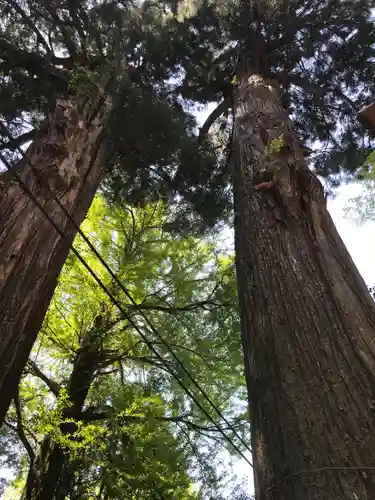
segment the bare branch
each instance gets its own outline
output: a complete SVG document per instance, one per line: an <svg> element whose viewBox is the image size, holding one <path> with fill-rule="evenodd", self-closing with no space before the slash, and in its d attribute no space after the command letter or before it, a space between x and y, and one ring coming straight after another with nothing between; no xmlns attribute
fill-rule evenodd
<svg viewBox="0 0 375 500"><path fill-rule="evenodd" d="M25 144L26 143L33 140L35 137L37 133L35 129L20 135L5 142L1 142L0 144L0 148L2 149L6 149L15 150L19 148Z"/></svg>
<svg viewBox="0 0 375 500"><path fill-rule="evenodd" d="M204 139L205 138L214 122L226 111L229 109L231 102L230 98L227 97L212 111L201 128L198 137L198 145L201 145Z"/></svg>
<svg viewBox="0 0 375 500"><path fill-rule="evenodd" d="M58 397L60 389L60 385L58 383L51 379L43 373L34 361L30 360L29 359L28 364L28 365L30 369L30 373L35 376L42 380L48 387L55 396Z"/></svg>
<svg viewBox="0 0 375 500"><path fill-rule="evenodd" d="M23 445L29 456L31 466L33 463L35 458L35 454L32 447L25 434L23 426L21 409L19 395L18 391L14 399L15 406L17 419L17 429L16 431Z"/></svg>

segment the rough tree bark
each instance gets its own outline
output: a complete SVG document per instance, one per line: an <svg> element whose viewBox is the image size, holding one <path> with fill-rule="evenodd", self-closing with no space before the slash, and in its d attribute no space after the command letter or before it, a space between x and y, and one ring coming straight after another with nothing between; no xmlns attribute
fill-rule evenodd
<svg viewBox="0 0 375 500"><path fill-rule="evenodd" d="M25 488L20 500L64 500L69 493L69 457L67 451L48 434L42 442L34 462L30 467ZM94 379L94 375L99 366L101 355L100 345L105 327L105 323L102 317L98 316L94 322L93 327L82 340L75 359L73 369L67 387L67 393L70 405L63 413L63 419L81 420L81 413L89 390ZM74 422L63 422L60 427L62 433L70 436L73 441L77 427Z"/></svg>
<svg viewBox="0 0 375 500"><path fill-rule="evenodd" d="M66 235L66 242L60 237L36 205L16 182L9 181L1 186L0 213L0 407L0 425L3 420L11 401L15 394L21 374L37 335L57 283L57 279L67 256L76 231L51 196L48 185L77 223L81 223L89 208L101 178L101 169L105 147L103 125L107 111L105 100L99 97L95 110L90 102L79 110L69 101L58 100L56 107L16 168L24 182Z"/></svg>
<svg viewBox="0 0 375 500"><path fill-rule="evenodd" d="M309 170L291 122L282 106L277 83L250 71L240 79L235 92L234 171L236 253L246 372L250 404L254 461L256 500L341 500L346 499L369 500L375 498L375 456L375 308L366 286L337 232L328 212L322 187L315 175Z"/></svg>

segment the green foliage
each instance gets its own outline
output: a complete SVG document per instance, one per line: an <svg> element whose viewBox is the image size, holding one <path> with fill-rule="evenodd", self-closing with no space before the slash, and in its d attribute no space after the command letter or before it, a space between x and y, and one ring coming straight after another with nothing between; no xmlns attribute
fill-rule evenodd
<svg viewBox="0 0 375 500"><path fill-rule="evenodd" d="M171 225L172 229L197 229L214 226L217 221L230 215L231 198L229 158L231 148L216 148L208 137L199 149L196 145L196 123L191 113L202 105L231 96L245 66L252 66L265 75L279 80L285 102L303 141L314 147L310 159L317 172L337 182L339 172L354 174L373 148L357 119L357 111L374 96L374 52L375 30L372 18L373 2L368 0L352 2L294 0L290 2L257 0L250 3L236 0L227 1L179 0L92 2L50 1L34 0L26 5L6 0L0 8L3 23L0 28L0 114L7 132L18 136L23 129L40 124L56 94L87 95L109 78L106 93L113 105L106 129L108 133L106 170L108 174L102 190L109 199L124 199L138 206L161 199L175 205L175 219ZM0 128L0 148L13 152L5 132Z"/></svg>
<svg viewBox="0 0 375 500"><path fill-rule="evenodd" d="M231 74L241 75L244 67L257 68L263 75L277 79L281 86L285 102L302 139L312 145L321 142L311 156L311 161L320 175L334 176L340 171L353 173L368 155L371 142L357 120L357 112L365 104L371 101L375 93L373 76L375 31L372 15L374 4L366 0L354 2L338 2L329 0L320 2L302 0L269 2L258 0L253 2L231 1L195 2L195 14L177 25L176 32L180 35L173 38L175 51L180 53L185 74L179 91L184 98L200 102L217 101L232 93ZM160 2L178 5L186 2ZM188 43L191 50L185 48ZM261 31L263 39L258 35Z"/></svg>
<svg viewBox="0 0 375 500"><path fill-rule="evenodd" d="M360 167L360 171L359 173L361 178L365 180L374 180L375 178L375 151L373 151L366 159L365 163Z"/></svg>
<svg viewBox="0 0 375 500"><path fill-rule="evenodd" d="M70 405L69 395L66 388L62 388L59 393L59 396L56 402L56 406L51 410L50 406L44 407L38 407L38 420L34 423L33 430L37 435L44 435L51 434L54 440L59 440L62 438L59 426L63 418L64 412Z"/></svg>
<svg viewBox="0 0 375 500"><path fill-rule="evenodd" d="M375 220L375 152L373 151L366 159L366 161L360 166L358 176L361 180L361 190L360 194L350 199L347 205L344 209L345 216L350 219L361 225L367 221Z"/></svg>
<svg viewBox="0 0 375 500"><path fill-rule="evenodd" d="M21 457L22 453L22 446L19 441L16 435L7 425L3 425L0 429L0 467L2 472L9 469L11 470L22 469L22 461ZM2 473L0 477L0 496L3 498L4 489L7 483L6 476L4 477Z"/></svg>
<svg viewBox="0 0 375 500"><path fill-rule="evenodd" d="M375 182L371 179L366 179L361 182L361 190L360 194L349 199L348 203L344 209L344 213L347 218L352 220L361 225L368 221L375 221Z"/></svg>
<svg viewBox="0 0 375 500"><path fill-rule="evenodd" d="M122 198L139 206L160 199L173 201L178 192L187 204L178 216L179 225L194 204L200 217L194 221L197 228L214 225L219 215L227 216L230 199L227 190L222 189L222 171L224 166L209 140L198 151L196 143L196 121L176 92L181 71L180 58L171 46L176 20L167 15L164 8L156 2L117 1L113 2L81 2L33 0L26 5L18 0L6 1L0 8L1 21L0 33L0 149L14 158L18 156L18 142L10 141L8 136L19 137L26 130L38 128L59 94L71 98L79 104L86 101L86 109L96 101L100 89L111 106L106 132L106 160L103 169L107 173L104 191L110 200Z"/></svg>
<svg viewBox="0 0 375 500"><path fill-rule="evenodd" d="M212 424L189 399L181 388L137 334L129 320L116 309L72 253L59 279L59 285L45 320L39 343L31 357L47 376L61 386L58 399L52 394L30 365L24 376L20 390L23 428L34 449L47 435L62 447L69 460L69 491L83 499L102 494L114 499L151 498L155 490L165 499L199 499L220 498L226 486L236 481L231 475L220 476L217 471L224 442ZM248 432L243 411L245 392L236 299L233 257L219 253L210 239L201 240L191 237L175 237L163 229L170 216L161 202L136 209L119 204L108 206L103 197L98 195L82 228L156 327L186 366L241 434L248 440ZM74 244L106 285L123 305L132 319L192 391L196 392L192 384L151 331L139 313L78 235ZM81 356L93 346L87 339L95 338L94 331L100 336L93 352L99 349L93 376L82 411L87 413L88 417L69 417L74 399L68 391L79 391L80 377L72 388L73 373ZM201 396L197 395L201 404L213 415L212 410ZM8 416L10 423L18 419L13 407ZM24 479L24 470L16 465Z"/></svg>
<svg viewBox="0 0 375 500"><path fill-rule="evenodd" d="M285 144L284 138L282 134L278 137L279 138L274 139L267 144L265 149L265 153L268 154L274 154L280 152L281 149Z"/></svg>
<svg viewBox="0 0 375 500"><path fill-rule="evenodd" d="M89 70L84 68L78 67L72 70L70 74L69 81L69 90L71 95L79 97L84 96L90 98L97 90L97 86L98 76L94 74Z"/></svg>

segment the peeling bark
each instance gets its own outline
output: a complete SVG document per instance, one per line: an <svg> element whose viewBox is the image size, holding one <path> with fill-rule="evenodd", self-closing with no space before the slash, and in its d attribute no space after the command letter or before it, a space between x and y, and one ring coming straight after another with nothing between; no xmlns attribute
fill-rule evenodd
<svg viewBox="0 0 375 500"><path fill-rule="evenodd" d="M10 181L0 186L0 369L0 423L2 422L17 388L21 373L26 363L56 286L58 277L67 256L76 231L51 196L48 186L79 225L86 215L99 184L105 146L103 126L107 111L105 102L102 98L94 118L84 106L79 112L70 101L57 101L56 109L50 115L39 133L16 168L21 178L55 222L65 233L67 241L62 240L40 210L16 182Z"/></svg>
<svg viewBox="0 0 375 500"><path fill-rule="evenodd" d="M344 245L328 213L322 187L314 174L309 170L290 120L282 106L279 89L276 82L248 72L240 81L235 91L234 159L235 232L239 291L246 373L250 405L256 492L256 500L370 500L375 498L375 471L354 469L375 464L375 308L366 286Z"/></svg>

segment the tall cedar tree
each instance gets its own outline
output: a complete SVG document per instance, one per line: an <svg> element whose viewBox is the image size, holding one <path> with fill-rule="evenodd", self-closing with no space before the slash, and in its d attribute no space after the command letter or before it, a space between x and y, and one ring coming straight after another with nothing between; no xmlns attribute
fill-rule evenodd
<svg viewBox="0 0 375 500"><path fill-rule="evenodd" d="M57 198L79 225L83 220L99 185L109 171L114 179L121 173L122 187L128 200L142 198L148 176L153 178L154 192L161 196L170 187L175 164L189 163L214 165L212 152L206 150L198 157L195 151L195 120L185 114L181 105L170 93L170 85L166 83L177 69L175 58L153 61L147 53L147 38L149 31L156 39L163 24L162 11L145 3L140 7L129 0L88 2L64 0L5 0L0 7L1 24L0 29L0 150L2 163L12 168L67 237L63 240L21 185L10 175L1 173L0 228L0 423L14 395L21 372L26 362L46 311L76 231L52 197ZM31 140L31 144L23 156L19 148ZM163 165L167 169L162 178L158 171ZM131 189L126 177L132 178Z"/></svg>
<svg viewBox="0 0 375 500"><path fill-rule="evenodd" d="M367 1L326 1L262 2L219 2L169 3L179 17L183 43L191 43L191 57L184 62L185 76L181 89L182 95L202 102L223 100L202 129L202 134L230 106L233 119L231 157L235 215L235 241L246 372L250 404L256 495L257 500L303 500L369 499L375 497L375 474L364 469L375 464L375 307L367 289L339 236L327 210L325 195L316 174L332 175L355 170L367 152L370 140L365 138L356 117L357 110L374 96L374 54L375 30L371 15L372 3ZM196 47L204 47L204 61L194 59ZM318 151L309 151L305 146L320 142Z"/></svg>

